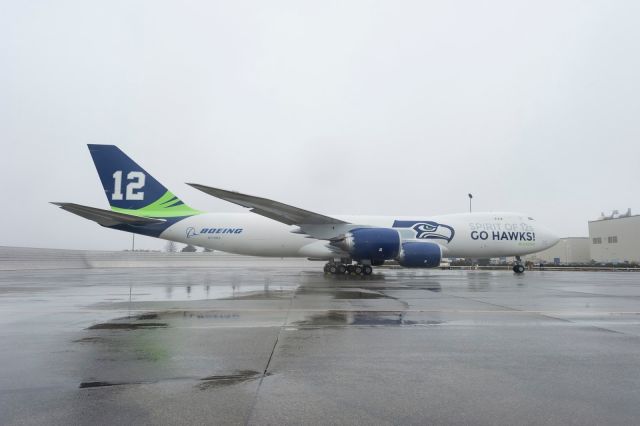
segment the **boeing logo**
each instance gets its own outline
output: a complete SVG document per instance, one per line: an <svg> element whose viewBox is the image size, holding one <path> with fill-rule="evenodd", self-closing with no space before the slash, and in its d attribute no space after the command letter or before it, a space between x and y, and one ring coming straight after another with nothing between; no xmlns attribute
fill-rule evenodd
<svg viewBox="0 0 640 426"><path fill-rule="evenodd" d="M412 228L416 233L415 239L441 239L449 242L454 238L455 232L454 228L450 226L432 221L407 221L395 220L393 226L395 228Z"/></svg>
<svg viewBox="0 0 640 426"><path fill-rule="evenodd" d="M243 232L243 228L202 228L198 233L194 227L190 227L186 229L186 238L192 238L202 234L239 234Z"/></svg>

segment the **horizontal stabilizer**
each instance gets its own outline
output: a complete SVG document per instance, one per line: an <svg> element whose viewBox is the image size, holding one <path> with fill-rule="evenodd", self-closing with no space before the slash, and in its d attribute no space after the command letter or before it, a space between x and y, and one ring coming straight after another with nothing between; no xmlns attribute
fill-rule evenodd
<svg viewBox="0 0 640 426"><path fill-rule="evenodd" d="M57 205L62 209L96 222L101 225L107 227L124 224L138 226L151 224L164 223L166 220L142 217L121 213L85 206L73 203L66 203L52 202L51 204Z"/></svg>

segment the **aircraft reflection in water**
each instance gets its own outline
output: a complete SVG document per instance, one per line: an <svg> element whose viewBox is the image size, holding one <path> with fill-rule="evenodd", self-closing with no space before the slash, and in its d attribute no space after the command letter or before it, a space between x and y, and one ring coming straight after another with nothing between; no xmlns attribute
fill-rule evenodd
<svg viewBox="0 0 640 426"><path fill-rule="evenodd" d="M152 311L147 311L138 319L144 321L154 320L153 324L161 323L169 326L177 321L205 319L209 321L239 319L243 318L242 309L236 311L227 307L220 309L200 304L203 300L242 300L248 302L270 300L291 300L304 305L309 302L328 308L319 313L313 309L289 315L288 325L292 327L354 325L434 325L443 323L438 312L423 312L411 309L403 299L402 292L424 291L435 295L442 291L441 283L433 280L407 281L401 276L395 276L390 280L382 274L357 280L313 274L303 274L298 277L298 284L273 285L272 277L266 276L249 284L241 284L244 273L234 273L221 277L217 285L211 286L206 275L199 277L192 272L191 279L180 282L161 283L146 286L138 292L132 286L133 291L129 293L129 302L143 306L147 303L164 301L181 302L184 310L172 308L163 312L161 305ZM110 325L117 328L125 324L134 329L147 327L144 322L134 325L135 316L127 316L99 326L95 329L108 329ZM339 309L341 301L364 302L363 310L355 309L351 304L349 309ZM365 308L367 300L387 301L382 305L375 303L376 309Z"/></svg>

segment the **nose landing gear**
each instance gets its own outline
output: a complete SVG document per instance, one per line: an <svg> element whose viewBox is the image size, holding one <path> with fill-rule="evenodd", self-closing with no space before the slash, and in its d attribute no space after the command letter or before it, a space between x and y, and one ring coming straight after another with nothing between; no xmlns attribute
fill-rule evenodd
<svg viewBox="0 0 640 426"><path fill-rule="evenodd" d="M522 263L520 256L516 256L516 261L513 267L513 271L517 274L522 274L525 272L525 268L523 264Z"/></svg>

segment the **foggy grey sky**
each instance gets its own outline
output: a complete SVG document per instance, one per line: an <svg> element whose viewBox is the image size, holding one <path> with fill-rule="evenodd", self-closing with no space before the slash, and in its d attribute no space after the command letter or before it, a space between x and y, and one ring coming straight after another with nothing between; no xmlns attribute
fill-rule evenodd
<svg viewBox="0 0 640 426"><path fill-rule="evenodd" d="M474 193L474 211L524 211L565 236L587 236L587 221L613 209L640 211L638 191L640 142L640 3L633 1L489 1L385 1L311 2L111 1L4 1L0 15L0 191L3 200L0 245L124 250L130 243L130 234L109 230L50 205L47 201L68 201L103 208L109 207L85 144L116 144L192 207L210 211L243 211L238 207L213 198L183 184L195 182L267 197L325 214L388 214L420 216L467 211L467 192ZM137 238L139 248L161 248L165 242L143 237Z"/></svg>

